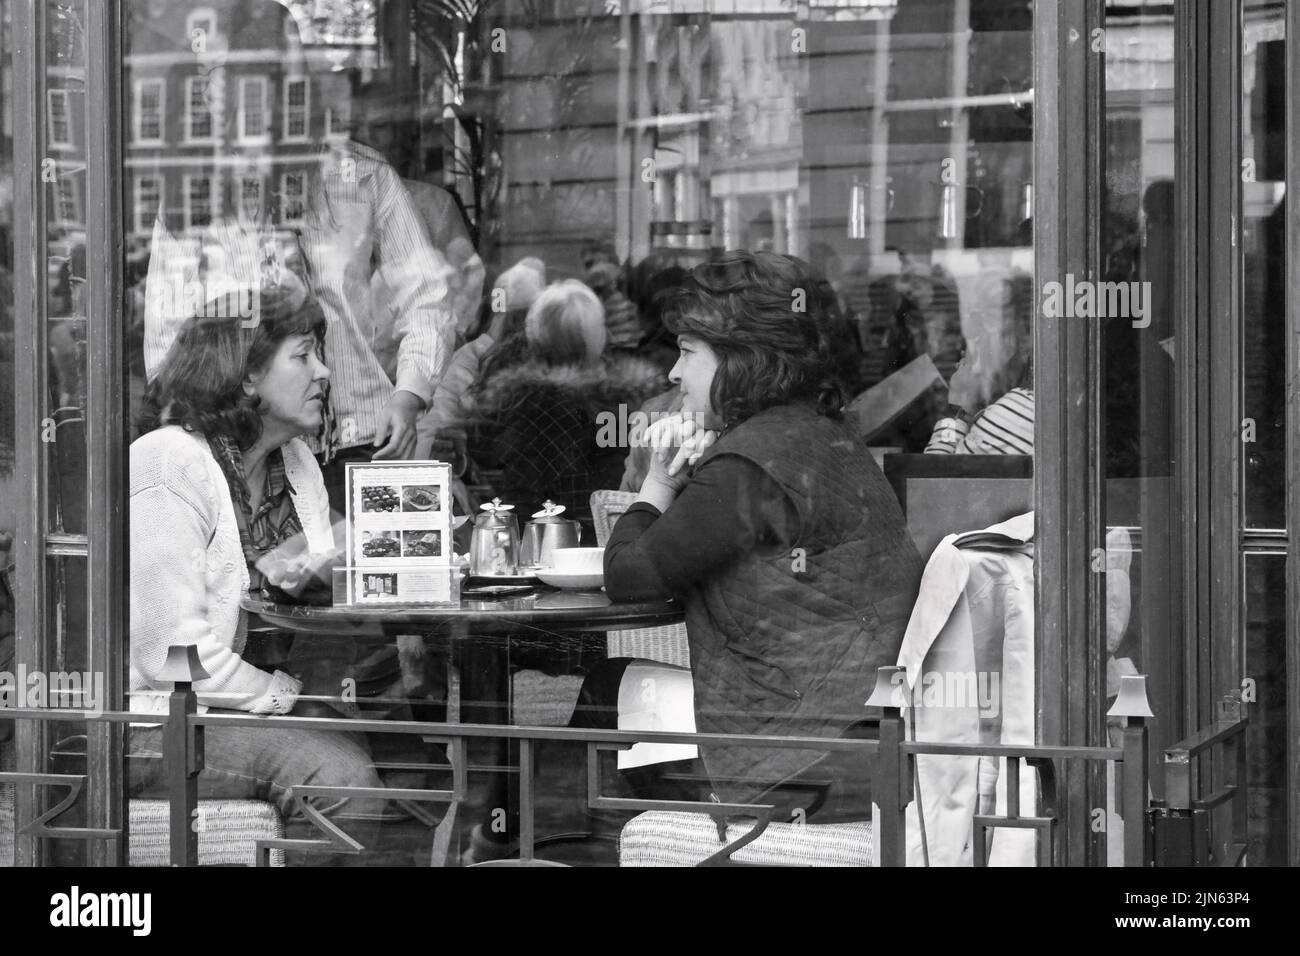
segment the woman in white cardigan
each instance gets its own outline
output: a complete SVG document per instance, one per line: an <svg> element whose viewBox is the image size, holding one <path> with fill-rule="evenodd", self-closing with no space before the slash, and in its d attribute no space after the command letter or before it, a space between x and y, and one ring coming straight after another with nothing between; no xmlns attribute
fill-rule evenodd
<svg viewBox="0 0 1300 956"><path fill-rule="evenodd" d="M326 324L322 310L297 287L259 295L252 317L241 318L238 310L210 306L186 322L147 391L140 438L130 448L131 582L130 702L134 712L165 713L170 683L158 677L171 644L194 645L209 677L195 683L201 710L211 707L268 715L293 713L302 685L285 672L268 673L243 658L247 623L239 601L250 590L288 581L263 579L261 557L293 540L318 557L334 551L328 501L320 469L301 436L320 432L325 418L329 373L321 358ZM294 784L382 787L363 742L353 734L298 729L209 727L205 735L205 768L199 777L201 797L258 798L277 803L287 823L297 811L287 793ZM359 830L372 830L384 804L378 800L343 800L320 808L333 814L348 804L348 814L367 822L345 828L365 844ZM161 761L137 759L132 791L145 792L160 784ZM133 728L132 752L160 752L160 726Z"/></svg>

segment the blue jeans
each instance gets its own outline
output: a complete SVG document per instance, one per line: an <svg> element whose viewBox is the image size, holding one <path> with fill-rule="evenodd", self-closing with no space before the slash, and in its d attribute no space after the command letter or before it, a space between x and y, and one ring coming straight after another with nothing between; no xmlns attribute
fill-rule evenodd
<svg viewBox="0 0 1300 956"><path fill-rule="evenodd" d="M275 804L285 825L285 837L324 839L324 835L297 809L297 800L288 795L295 785L366 787L383 787L360 734L289 728L208 727L204 729L204 768L198 776L198 799L257 799ZM162 727L137 727L130 730L130 753L146 758L130 761L131 796L165 797L164 760L147 758L162 754ZM374 848L386 800L345 798L314 802L315 806L367 849ZM329 859L320 854L304 857L305 863L360 862L357 857Z"/></svg>

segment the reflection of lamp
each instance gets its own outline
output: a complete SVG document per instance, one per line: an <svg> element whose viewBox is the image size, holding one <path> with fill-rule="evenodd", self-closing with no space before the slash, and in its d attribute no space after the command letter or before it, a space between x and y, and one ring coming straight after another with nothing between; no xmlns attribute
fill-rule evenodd
<svg viewBox="0 0 1300 956"><path fill-rule="evenodd" d="M1034 195L1032 182L1025 182L1023 186L1020 213L1021 220L1027 220L1032 218L1033 212Z"/></svg>
<svg viewBox="0 0 1300 956"><path fill-rule="evenodd" d="M950 183L943 186L942 193L940 215L939 238L947 240L956 239L959 235L958 203L960 186Z"/></svg>
<svg viewBox="0 0 1300 956"><path fill-rule="evenodd" d="M848 239L867 239L867 189L855 174L852 180L849 208Z"/></svg>

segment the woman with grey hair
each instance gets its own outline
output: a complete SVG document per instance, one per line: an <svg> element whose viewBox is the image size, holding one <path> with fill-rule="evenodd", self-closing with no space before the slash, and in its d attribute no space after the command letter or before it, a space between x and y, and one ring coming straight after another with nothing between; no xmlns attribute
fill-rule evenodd
<svg viewBox="0 0 1300 956"><path fill-rule="evenodd" d="M589 495L593 490L619 487L624 449L601 446L601 413L617 414L620 407L633 409L667 385L657 366L633 355L607 356L604 306L585 284L572 279L552 283L535 299L525 318L522 348L497 352L472 394L475 407L469 452L482 467L499 469L502 477L493 490L502 498L530 512L548 498L566 506L568 516L590 523Z"/></svg>

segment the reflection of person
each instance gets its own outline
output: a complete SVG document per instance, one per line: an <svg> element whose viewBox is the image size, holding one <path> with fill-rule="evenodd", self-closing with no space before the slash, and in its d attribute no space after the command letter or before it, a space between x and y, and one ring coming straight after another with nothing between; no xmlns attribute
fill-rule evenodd
<svg viewBox="0 0 1300 956"><path fill-rule="evenodd" d="M325 454L327 483L335 510L342 512L343 465L347 460L408 459L415 453L416 419L426 409L454 346L455 324L447 298L451 270L445 258L430 244L425 227L397 173L379 152L349 140L279 158L285 163L280 188L268 190L269 202L259 202L256 194L242 195L222 209L214 192L212 223L199 229L204 250L197 264L187 261L187 244L193 240L165 208L155 228L146 317L146 368L155 372L186 312L161 306L154 290L177 277L202 281L225 278L256 285L268 257L279 262L293 255L281 249L286 231L297 241L312 288L331 328L325 346L332 377L329 400L333 427L313 448ZM237 4L235 18L271 17L253 36L241 23L230 24L231 54L288 52L297 49L295 21L285 8L275 3ZM238 88L224 69L224 60L211 57L201 65L208 75L208 90ZM372 309L371 280L377 270L383 275L390 309ZM396 342L391 378L375 343ZM224 110L232 123L237 111Z"/></svg>
<svg viewBox="0 0 1300 956"><path fill-rule="evenodd" d="M880 667L894 662L922 568L890 488L861 440L840 415L844 399L830 368L824 312L832 306L806 265L782 255L734 253L694 269L667 314L682 351L670 377L682 389L684 414L706 427L675 426L682 450L657 450L639 497L612 530L605 557L606 589L614 600L678 598L685 605L698 731L745 734L836 736L852 730ZM808 819L864 817L869 814L863 770L815 752L711 746L700 748L713 793L722 800L755 800L765 788L822 777L832 781L826 801ZM809 289L806 312L791 310L794 289ZM693 471L679 466L701 454Z"/></svg>
<svg viewBox="0 0 1300 956"><path fill-rule="evenodd" d="M484 266L474 247L461 208L449 191L433 183L411 178L414 171L414 144L419 143L419 129L400 91L388 84L375 84L354 92L351 102L351 113L354 121L353 139L381 153L401 178L401 182L427 231L427 238L447 263L448 301L460 334L466 333L476 316L485 276ZM380 271L372 283L377 309L389 309L396 305Z"/></svg>
<svg viewBox="0 0 1300 956"><path fill-rule="evenodd" d="M526 256L496 279L490 298L491 318L484 331L456 350L435 392L428 412L418 423L417 459L431 457L435 440L446 429L462 430L468 410L468 391L479 380L484 364L492 353L513 337L522 338L525 314L546 285L546 269L542 260ZM465 462L455 462L463 470Z"/></svg>
<svg viewBox="0 0 1300 956"><path fill-rule="evenodd" d="M1022 276L1000 283L1005 291L1006 307L999 336L995 339L985 328L972 328L962 360L948 382L949 407L946 415L937 422L925 450L930 453L1033 455L1034 445L1034 394L1032 388L1032 358L1031 295L1028 290L1028 277ZM995 401L988 402L990 389L994 389Z"/></svg>
<svg viewBox="0 0 1300 956"><path fill-rule="evenodd" d="M300 535L310 552L331 553L335 548L322 472L302 438L320 431L330 371L321 360L326 321L318 304L293 297L274 302L262 296L260 324L247 331L229 318L192 318L181 329L147 391L140 438L131 445L131 708L135 712L164 713L171 684L158 676L171 644L194 645L208 677L194 684L202 705L261 714L289 714L295 709L302 684L284 672L267 673L243 658L247 621L239 600L267 582L258 566L262 556ZM352 736L298 729L213 728L207 731L200 795L240 798L256 797L276 803L286 821L296 813L288 788L301 783L375 787L380 785L365 749ZM162 729L152 727L133 730L131 748L142 753L160 750ZM161 783L161 761L142 761L143 772L134 785L139 792Z"/></svg>

